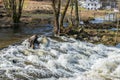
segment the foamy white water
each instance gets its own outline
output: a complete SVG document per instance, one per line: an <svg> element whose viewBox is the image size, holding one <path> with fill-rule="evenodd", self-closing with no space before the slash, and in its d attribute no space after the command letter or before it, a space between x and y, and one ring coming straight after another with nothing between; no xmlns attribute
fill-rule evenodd
<svg viewBox="0 0 120 80"><path fill-rule="evenodd" d="M53 40L49 38L50 43L49 44L47 47L44 47L44 45L39 49L34 49L36 50L30 49L26 46L30 44L26 41L22 42L24 43L20 45L10 46L0 51L0 80L120 80L120 49L118 48L112 47L108 47L101 44L97 45L96 45L89 43L78 41L72 38L60 37L66 41L64 42L59 42L55 40Z"/></svg>

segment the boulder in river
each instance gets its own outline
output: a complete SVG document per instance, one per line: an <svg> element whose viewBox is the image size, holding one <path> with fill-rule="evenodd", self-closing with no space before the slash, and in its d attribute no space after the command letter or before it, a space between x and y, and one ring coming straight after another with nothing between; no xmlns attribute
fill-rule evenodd
<svg viewBox="0 0 120 80"><path fill-rule="evenodd" d="M34 49L39 47L39 42L36 40L38 39L38 35L34 35L32 36L28 39L28 40L30 44L30 47Z"/></svg>
<svg viewBox="0 0 120 80"><path fill-rule="evenodd" d="M50 43L49 39L45 36L42 36L42 38L38 38L38 42L40 43L39 46L42 47L48 47L49 43Z"/></svg>
<svg viewBox="0 0 120 80"><path fill-rule="evenodd" d="M48 47L50 41L49 40L46 36L42 36L38 37L38 35L34 35L24 41L23 44L24 45L28 48L37 49L44 47Z"/></svg>

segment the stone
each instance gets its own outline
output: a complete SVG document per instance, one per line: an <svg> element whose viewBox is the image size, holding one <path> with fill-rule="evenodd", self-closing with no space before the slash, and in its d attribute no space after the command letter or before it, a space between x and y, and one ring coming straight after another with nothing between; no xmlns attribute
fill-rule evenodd
<svg viewBox="0 0 120 80"><path fill-rule="evenodd" d="M108 41L108 37L107 36L103 36L102 39L102 41L106 41L104 42Z"/></svg>
<svg viewBox="0 0 120 80"><path fill-rule="evenodd" d="M39 49L43 47L48 47L50 42L48 38L46 36L42 36L38 37L37 35L34 35L32 36L23 42L22 44L28 48L37 49Z"/></svg>
<svg viewBox="0 0 120 80"><path fill-rule="evenodd" d="M47 53L45 53L45 52L39 49L34 50L32 49L25 49L22 53L27 56L33 54L37 54L35 55L41 56Z"/></svg>
<svg viewBox="0 0 120 80"><path fill-rule="evenodd" d="M40 43L41 43L42 39L42 37L40 37L36 40Z"/></svg>
<svg viewBox="0 0 120 80"><path fill-rule="evenodd" d="M79 35L75 34L73 36L74 38L78 38L76 37Z"/></svg>
<svg viewBox="0 0 120 80"><path fill-rule="evenodd" d="M30 51L26 49L26 50L23 51L23 54L27 56L32 53Z"/></svg>
<svg viewBox="0 0 120 80"><path fill-rule="evenodd" d="M100 37L96 36L94 37L90 37L90 41L91 39L90 43L91 42L100 41Z"/></svg>
<svg viewBox="0 0 120 80"><path fill-rule="evenodd" d="M94 41L99 41L101 39L97 36L96 36L94 37L93 38Z"/></svg>
<svg viewBox="0 0 120 80"><path fill-rule="evenodd" d="M35 49L39 48L39 42L37 41L38 37L37 35L34 35L30 37L28 41L29 41L30 45L31 48Z"/></svg>
<svg viewBox="0 0 120 80"><path fill-rule="evenodd" d="M0 18L4 17L1 13L0 15Z"/></svg>
<svg viewBox="0 0 120 80"><path fill-rule="evenodd" d="M46 36L42 36L44 37L41 39L40 45L41 43L44 47L48 47L50 42L48 38Z"/></svg>
<svg viewBox="0 0 120 80"><path fill-rule="evenodd" d="M17 63L17 60L12 60L13 63Z"/></svg>
<svg viewBox="0 0 120 80"><path fill-rule="evenodd" d="M27 39L21 44L27 48L31 47L30 46L29 39Z"/></svg>

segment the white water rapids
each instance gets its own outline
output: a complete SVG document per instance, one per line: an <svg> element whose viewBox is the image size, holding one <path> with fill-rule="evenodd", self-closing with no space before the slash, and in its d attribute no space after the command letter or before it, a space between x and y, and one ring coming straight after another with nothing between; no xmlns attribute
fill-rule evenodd
<svg viewBox="0 0 120 80"><path fill-rule="evenodd" d="M36 50L30 49L28 49L27 46L24 45L27 44L27 41L24 41L23 44L19 45L10 46L0 51L0 80L120 80L120 49L118 48L112 47L108 47L101 44L97 45L96 45L89 43L78 41L72 38L60 37L66 41L67 42L60 42L49 38L50 43L49 43L48 47L45 47L41 45L42 47L39 49L34 49Z"/></svg>

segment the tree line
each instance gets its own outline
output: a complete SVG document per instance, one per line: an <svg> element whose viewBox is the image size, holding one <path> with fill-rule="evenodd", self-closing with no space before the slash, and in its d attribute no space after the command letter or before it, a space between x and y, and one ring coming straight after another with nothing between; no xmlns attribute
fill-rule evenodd
<svg viewBox="0 0 120 80"><path fill-rule="evenodd" d="M69 23L72 27L74 25L75 27L79 27L79 21L80 23L79 19L80 19L79 13L78 0L63 0L65 1L61 0L48 0L52 3L51 4L53 10L54 16L54 27L53 31L54 29L54 34L59 35L61 35L59 34L63 31L61 30L65 30L65 27L63 26L67 11L68 11L68 7L70 11L70 19ZM4 6L7 12L10 16L13 23L17 24L21 21L20 20L22 13L25 0L3 0ZM119 9L120 7L120 5L119 0L117 0L118 6ZM73 15L75 13L74 17L75 17L74 23L73 20ZM117 26L119 25L119 21L118 20ZM72 11L74 10L75 12Z"/></svg>
<svg viewBox="0 0 120 80"><path fill-rule="evenodd" d="M65 3L61 2L64 0L49 0L51 3L52 9L53 7L54 19L54 34L60 35L61 31L61 29L65 28L63 27L64 21L67 11L70 5L71 7L71 19L72 21L73 9L74 7L75 11L75 16L76 14L75 19L76 20L75 23L77 28L79 25L79 19L78 4L78 0L67 0L63 2ZM6 10L8 15L10 16L12 21L14 24L18 24L20 21L20 20L22 13L25 0L3 0L4 6ZM62 11L61 8L64 8ZM72 22L71 20L71 24L73 24ZM63 5L64 3L64 7Z"/></svg>

